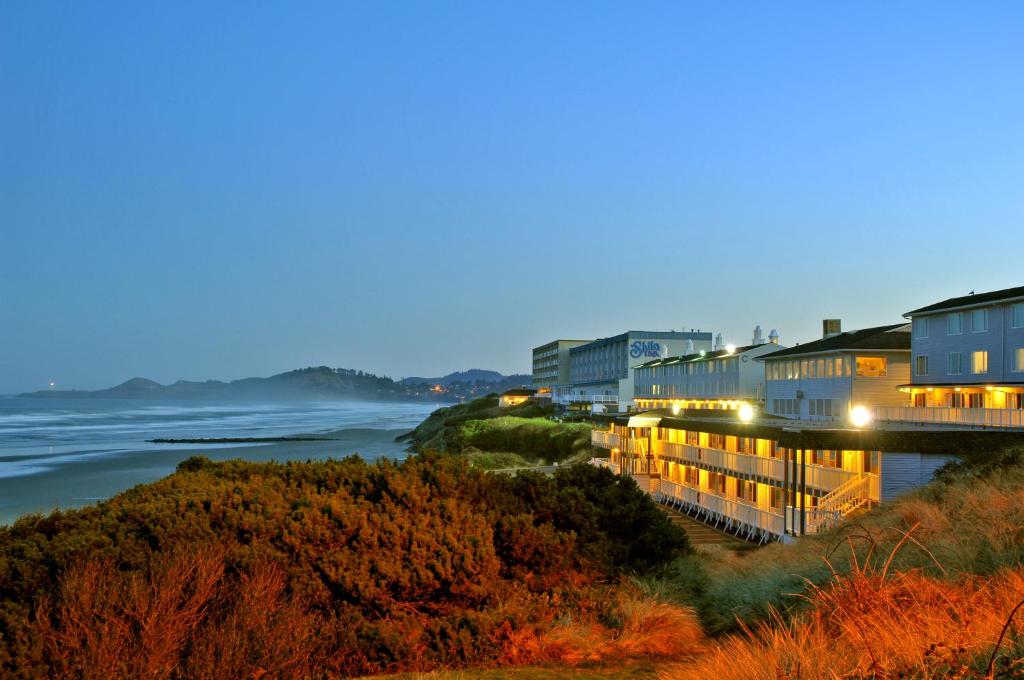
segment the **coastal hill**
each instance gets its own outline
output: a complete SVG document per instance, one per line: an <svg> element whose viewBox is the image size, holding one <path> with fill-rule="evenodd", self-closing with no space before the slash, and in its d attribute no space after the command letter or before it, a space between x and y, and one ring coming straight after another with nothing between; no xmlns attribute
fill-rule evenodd
<svg viewBox="0 0 1024 680"><path fill-rule="evenodd" d="M320 366L294 370L264 378L253 377L231 381L178 381L167 386L145 378L137 377L110 388L92 391L76 390L46 390L19 395L25 397L150 399L202 399L225 400L279 399L353 399L390 401L419 400L445 402L464 400L528 384L531 378L527 375L505 376L496 372L477 369L454 373L436 379L408 378L399 381L358 370Z"/></svg>

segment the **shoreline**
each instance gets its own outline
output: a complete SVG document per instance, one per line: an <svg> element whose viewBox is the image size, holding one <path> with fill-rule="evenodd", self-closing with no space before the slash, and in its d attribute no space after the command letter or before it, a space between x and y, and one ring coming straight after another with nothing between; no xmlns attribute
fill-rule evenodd
<svg viewBox="0 0 1024 680"><path fill-rule="evenodd" d="M172 474L179 463L192 456L202 455L213 461L241 459L253 462L279 462L336 459L356 454L369 461L381 459L403 460L411 453L403 446L395 442L394 437L409 431L405 428L376 429L363 427L338 429L307 436L301 433L269 443L254 442L223 446L228 442L199 444L150 444L142 441L146 446L103 451L78 457L28 474L0 477L0 527L10 527L21 517L34 514L46 515L55 510L76 509L105 500L140 484L150 483Z"/></svg>

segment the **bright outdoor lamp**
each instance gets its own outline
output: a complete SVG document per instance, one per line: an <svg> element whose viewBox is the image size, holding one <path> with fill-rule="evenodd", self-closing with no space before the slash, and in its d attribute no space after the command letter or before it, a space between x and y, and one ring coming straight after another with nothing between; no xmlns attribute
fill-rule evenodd
<svg viewBox="0 0 1024 680"><path fill-rule="evenodd" d="M748 404L744 403L739 407L738 412L738 416L740 420L745 423L753 421L754 415L754 409Z"/></svg>
<svg viewBox="0 0 1024 680"><path fill-rule="evenodd" d="M850 423L859 428L867 426L871 421L871 415L867 408L863 406L855 406L850 413Z"/></svg>

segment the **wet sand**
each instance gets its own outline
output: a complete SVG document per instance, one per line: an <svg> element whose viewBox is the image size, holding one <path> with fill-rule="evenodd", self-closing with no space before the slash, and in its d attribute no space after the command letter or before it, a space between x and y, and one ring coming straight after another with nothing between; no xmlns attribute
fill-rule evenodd
<svg viewBox="0 0 1024 680"><path fill-rule="evenodd" d="M245 446L188 444L184 445L154 444L143 450L107 451L58 465L35 474L0 478L0 524L9 524L24 514L79 507L107 498L138 484L151 482L173 473L178 463L194 455L203 455L215 461L238 459L259 462L274 460L279 462L340 458L357 453L367 460L383 458L403 459L408 455L404 445L393 440L406 430L362 429L343 429L330 432L319 432L312 436L329 438L333 441L293 441Z"/></svg>

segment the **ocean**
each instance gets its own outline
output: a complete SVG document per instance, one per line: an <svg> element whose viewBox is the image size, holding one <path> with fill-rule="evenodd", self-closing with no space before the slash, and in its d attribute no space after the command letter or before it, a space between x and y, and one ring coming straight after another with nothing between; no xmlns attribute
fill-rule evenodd
<svg viewBox="0 0 1024 680"><path fill-rule="evenodd" d="M7 524L24 514L79 507L107 498L140 483L150 482L172 473L179 462L193 455L205 455L214 460L241 459L257 461L337 458L356 453L371 461L383 457L400 460L406 456L405 446L394 441L394 437L415 427L440 404L432 403L331 402L229 403L178 401L25 398L0 396L0 523ZM329 436L333 441L284 442L267 444L153 444L146 440L160 438L282 437L292 435Z"/></svg>

